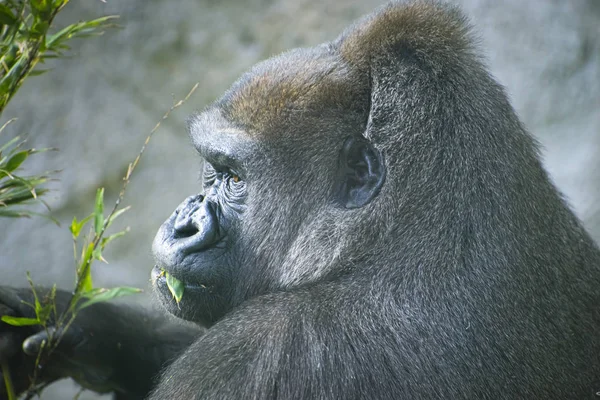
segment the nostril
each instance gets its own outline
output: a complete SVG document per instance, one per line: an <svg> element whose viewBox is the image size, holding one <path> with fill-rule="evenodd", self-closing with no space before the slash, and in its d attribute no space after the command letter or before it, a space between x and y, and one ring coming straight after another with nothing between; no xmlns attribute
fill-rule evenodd
<svg viewBox="0 0 600 400"><path fill-rule="evenodd" d="M198 232L198 227L194 222L195 218L194 217L203 203L204 197L201 195L195 195L189 197L179 206L175 212L176 217L173 225L174 235L178 237L186 237L194 235Z"/></svg>
<svg viewBox="0 0 600 400"><path fill-rule="evenodd" d="M178 224L174 225L175 233L181 235L190 236L198 232L198 230L191 224Z"/></svg>
<svg viewBox="0 0 600 400"><path fill-rule="evenodd" d="M190 213L186 212L180 212L177 217L173 226L176 235L183 236L189 236L193 235L199 231L193 221L193 212Z"/></svg>

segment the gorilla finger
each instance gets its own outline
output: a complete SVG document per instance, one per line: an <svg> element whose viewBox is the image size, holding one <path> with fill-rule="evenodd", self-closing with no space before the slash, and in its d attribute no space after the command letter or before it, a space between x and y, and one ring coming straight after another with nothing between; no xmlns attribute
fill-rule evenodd
<svg viewBox="0 0 600 400"><path fill-rule="evenodd" d="M62 353L69 354L83 342L83 337L81 329L76 326L71 326L66 332L61 328L51 327L46 330L43 330L27 338L23 343L23 351L27 354L31 356L37 355L42 347L47 345L50 339L54 341L58 341L57 351Z"/></svg>
<svg viewBox="0 0 600 400"><path fill-rule="evenodd" d="M36 356L40 351L40 349L48 343L49 337L56 337L57 328L52 327L45 330L43 330L29 337L23 342L22 347L24 352L28 355L32 356Z"/></svg>

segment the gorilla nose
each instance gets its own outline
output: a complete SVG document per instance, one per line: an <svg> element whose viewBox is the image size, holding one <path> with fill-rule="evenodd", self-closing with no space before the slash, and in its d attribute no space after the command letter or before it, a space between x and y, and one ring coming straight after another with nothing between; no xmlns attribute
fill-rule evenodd
<svg viewBox="0 0 600 400"><path fill-rule="evenodd" d="M177 245L183 253L188 254L192 252L203 250L214 244L218 239L218 222L212 204L201 195L189 196L176 210L174 220L172 223L172 236Z"/></svg>
<svg viewBox="0 0 600 400"><path fill-rule="evenodd" d="M202 195L195 195L187 198L176 210L176 218L173 227L175 235L182 237L190 236L196 234L199 230L199 225L206 221L206 212L200 210L202 205L205 203ZM207 207L202 207L205 211Z"/></svg>

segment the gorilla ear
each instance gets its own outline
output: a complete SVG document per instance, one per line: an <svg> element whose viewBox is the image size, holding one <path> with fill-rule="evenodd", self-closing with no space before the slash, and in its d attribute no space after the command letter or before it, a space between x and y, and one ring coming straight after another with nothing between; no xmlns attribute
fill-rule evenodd
<svg viewBox="0 0 600 400"><path fill-rule="evenodd" d="M337 192L337 200L339 204L348 209L359 208L367 204L377 196L385 180L386 170L384 160L382 153L373 146L369 141L364 138L351 137L346 140L340 154L339 163L339 188Z"/></svg>

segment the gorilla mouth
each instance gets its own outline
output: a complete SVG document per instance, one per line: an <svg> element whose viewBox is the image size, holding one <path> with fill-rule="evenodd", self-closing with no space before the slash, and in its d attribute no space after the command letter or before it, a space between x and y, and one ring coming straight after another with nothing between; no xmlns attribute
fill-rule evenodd
<svg viewBox="0 0 600 400"><path fill-rule="evenodd" d="M177 304L179 304L183 297L184 292L187 290L193 291L202 290L206 290L208 286L201 284L190 284L176 278L166 270L158 266L154 266L151 272L151 281L153 286L162 291L166 291L168 290Z"/></svg>
<svg viewBox="0 0 600 400"><path fill-rule="evenodd" d="M176 317L202 324L204 326L210 326L215 322L216 318L224 313L225 306L220 299L220 296L215 295L215 287L191 281L180 275L176 278L167 270L155 265L151 272L151 282L158 299L165 309ZM212 309L218 312L211 312L205 316L198 310L197 304L212 304Z"/></svg>
<svg viewBox="0 0 600 400"><path fill-rule="evenodd" d="M185 288L183 282L179 280L172 275L168 273L165 269L161 269L159 277L166 277L166 284L173 297L178 304L182 299Z"/></svg>

